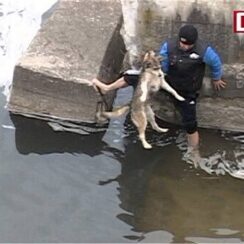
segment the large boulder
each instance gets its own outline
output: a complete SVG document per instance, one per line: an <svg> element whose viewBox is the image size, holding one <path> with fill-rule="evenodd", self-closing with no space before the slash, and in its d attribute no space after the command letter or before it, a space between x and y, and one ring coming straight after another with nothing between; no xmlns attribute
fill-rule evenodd
<svg viewBox="0 0 244 244"><path fill-rule="evenodd" d="M60 0L58 5L32 42L26 53L19 61L15 68L13 81L10 99L8 105L8 109L13 113L43 119L50 121L58 121L62 124L65 124L66 128L72 126L70 122L76 127L82 125L94 123L96 109L97 103L101 100L101 96L89 85L92 78L97 77L105 83L116 79L121 69L125 51L124 43L120 33L122 22L122 14L121 5L119 0L92 0L88 1L84 0ZM105 98L108 105L111 109L115 92L110 92Z"/></svg>

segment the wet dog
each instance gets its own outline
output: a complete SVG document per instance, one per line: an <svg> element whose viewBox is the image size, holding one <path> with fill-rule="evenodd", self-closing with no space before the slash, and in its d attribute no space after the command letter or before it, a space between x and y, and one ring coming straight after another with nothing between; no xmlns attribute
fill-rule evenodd
<svg viewBox="0 0 244 244"><path fill-rule="evenodd" d="M156 56L155 51L148 51L144 56L142 63L142 71L140 75L138 84L135 90L131 103L117 108L113 109L113 111L105 111L103 104L100 104L97 110L96 117L96 122L103 121L105 119L117 117L131 110L131 119L134 124L137 128L139 133L139 137L145 149L151 149L152 147L147 141L145 136L145 132L148 122L150 123L153 129L159 132L167 132L168 129L159 127L155 120L155 115L153 111L151 106L152 102L152 95L159 91L161 88L167 91L173 95L177 99L181 101L186 100L182 97L165 81L163 71L162 73L160 62L162 57Z"/></svg>

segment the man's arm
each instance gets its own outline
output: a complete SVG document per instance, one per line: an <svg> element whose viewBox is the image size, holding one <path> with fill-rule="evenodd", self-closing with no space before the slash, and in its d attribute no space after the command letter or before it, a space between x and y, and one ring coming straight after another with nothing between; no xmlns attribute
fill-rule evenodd
<svg viewBox="0 0 244 244"><path fill-rule="evenodd" d="M163 43L160 49L160 52L159 52L163 59L161 62L161 66L164 73L167 74L169 66L168 51L168 43L166 42L164 43Z"/></svg>
<svg viewBox="0 0 244 244"><path fill-rule="evenodd" d="M204 55L203 60L209 66L211 70L211 74L214 86L216 90L220 90L221 88L225 88L226 84L227 83L222 80L221 81L222 73L222 63L220 58L218 54L214 51L212 47L209 46L206 51Z"/></svg>

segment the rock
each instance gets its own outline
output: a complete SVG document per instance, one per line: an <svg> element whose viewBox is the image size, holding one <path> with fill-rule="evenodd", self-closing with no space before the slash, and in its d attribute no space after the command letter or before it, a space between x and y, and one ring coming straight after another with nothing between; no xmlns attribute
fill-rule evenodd
<svg viewBox="0 0 244 244"><path fill-rule="evenodd" d="M92 0L88 1L84 0L61 0L49 19L45 23L37 35L32 42L26 53L15 67L14 75L10 99L8 105L8 109L13 113L34 117L54 122L74 123L78 126L83 123L94 123L97 102L101 101L101 97L90 85L90 80L96 76L104 82L108 82L116 79L121 69L125 51L124 43L120 33L122 22L122 14L121 5L119 0ZM110 92L105 98L110 109L116 92Z"/></svg>
<svg viewBox="0 0 244 244"><path fill-rule="evenodd" d="M197 111L198 123L199 127L206 128L219 129L244 132L243 122L244 120L244 103L243 98L234 98L236 99L219 97L209 96L211 97L200 97L197 106ZM181 124L181 118L179 112L175 108L169 96L161 93L156 97L154 106L157 107L156 116L165 121L176 124Z"/></svg>

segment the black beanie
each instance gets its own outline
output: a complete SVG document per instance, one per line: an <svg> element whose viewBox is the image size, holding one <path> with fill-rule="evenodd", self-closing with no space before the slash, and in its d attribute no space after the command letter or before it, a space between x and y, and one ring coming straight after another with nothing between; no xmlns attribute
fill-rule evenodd
<svg viewBox="0 0 244 244"><path fill-rule="evenodd" d="M179 31L179 38L182 43L186 44L191 45L195 43L198 37L198 32L196 28L192 25L185 25L181 27Z"/></svg>

